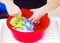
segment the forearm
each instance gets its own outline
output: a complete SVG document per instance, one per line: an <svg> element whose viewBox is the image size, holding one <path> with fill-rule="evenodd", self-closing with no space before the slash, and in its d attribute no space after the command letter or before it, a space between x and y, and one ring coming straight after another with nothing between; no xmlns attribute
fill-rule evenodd
<svg viewBox="0 0 60 43"><path fill-rule="evenodd" d="M10 4L8 3L12 4L13 2L13 0L0 0L0 2L4 3L5 4Z"/></svg>
<svg viewBox="0 0 60 43"><path fill-rule="evenodd" d="M60 0L49 0L51 1L44 6L43 7L45 12L47 13L56 8L59 6L60 6Z"/></svg>

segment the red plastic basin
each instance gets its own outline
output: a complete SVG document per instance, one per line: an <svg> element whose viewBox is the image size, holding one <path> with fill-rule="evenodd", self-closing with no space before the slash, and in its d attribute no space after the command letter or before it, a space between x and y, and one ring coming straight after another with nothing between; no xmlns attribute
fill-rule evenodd
<svg viewBox="0 0 60 43"><path fill-rule="evenodd" d="M35 42L41 39L44 35L45 31L47 28L50 22L50 21L47 15L43 16L40 20L40 24L35 24L34 26L34 30L36 31L32 32L20 32L13 29L9 22L10 22L11 18L13 18L13 16L9 16L6 23L7 23L8 28L10 29L12 33L16 40L17 38L18 41L25 42ZM32 12L26 9L22 9L22 13L24 17L29 18L32 14ZM28 12L28 13L27 14L27 12Z"/></svg>

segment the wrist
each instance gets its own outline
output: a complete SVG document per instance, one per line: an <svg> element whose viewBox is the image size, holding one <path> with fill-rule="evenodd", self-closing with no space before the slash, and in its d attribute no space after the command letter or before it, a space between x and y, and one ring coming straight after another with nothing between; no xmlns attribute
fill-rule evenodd
<svg viewBox="0 0 60 43"><path fill-rule="evenodd" d="M43 7L39 8L41 14L44 15L49 12L46 11L48 10L47 9L46 10L44 5Z"/></svg>

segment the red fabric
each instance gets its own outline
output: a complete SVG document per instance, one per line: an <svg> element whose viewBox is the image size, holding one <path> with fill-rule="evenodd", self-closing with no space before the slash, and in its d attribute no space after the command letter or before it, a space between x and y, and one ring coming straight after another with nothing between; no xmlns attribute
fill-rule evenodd
<svg viewBox="0 0 60 43"><path fill-rule="evenodd" d="M22 17L23 16L27 18L31 17L33 13L33 12L27 9L23 9L25 8L21 9L22 13Z"/></svg>

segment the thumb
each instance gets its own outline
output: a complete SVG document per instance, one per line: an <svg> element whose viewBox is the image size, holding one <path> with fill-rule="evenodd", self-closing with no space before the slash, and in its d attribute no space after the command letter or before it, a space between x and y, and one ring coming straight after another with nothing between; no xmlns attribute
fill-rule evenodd
<svg viewBox="0 0 60 43"><path fill-rule="evenodd" d="M19 8L18 15L18 16L22 16L22 12Z"/></svg>

